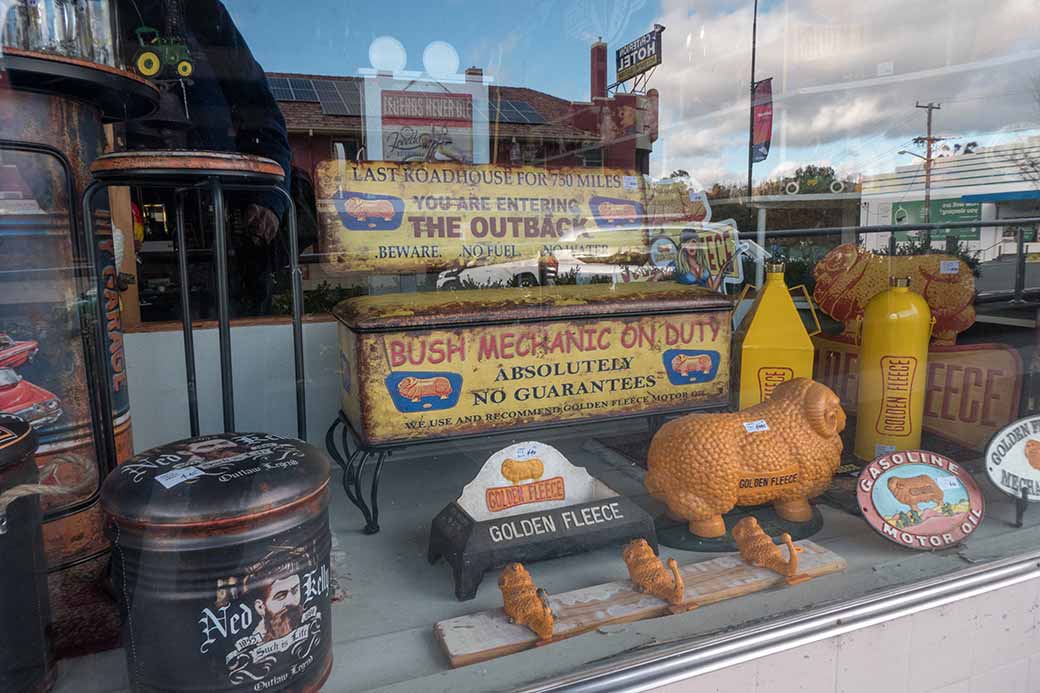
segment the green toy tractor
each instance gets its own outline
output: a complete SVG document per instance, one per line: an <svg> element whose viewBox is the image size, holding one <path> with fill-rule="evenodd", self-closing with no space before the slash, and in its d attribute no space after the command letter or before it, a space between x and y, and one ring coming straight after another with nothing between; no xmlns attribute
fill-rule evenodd
<svg viewBox="0 0 1040 693"><path fill-rule="evenodd" d="M189 78L193 71L193 64L190 59L190 51L185 43L175 38L160 36L159 31L153 27L141 26L134 30L140 47L135 54L133 61L134 66L138 73L147 78L153 78L160 74L164 68L173 68L179 77Z"/></svg>

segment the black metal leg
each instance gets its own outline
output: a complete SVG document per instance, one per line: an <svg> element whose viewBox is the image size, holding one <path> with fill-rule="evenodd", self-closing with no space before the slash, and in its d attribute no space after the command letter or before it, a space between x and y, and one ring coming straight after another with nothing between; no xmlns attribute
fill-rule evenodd
<svg viewBox="0 0 1040 693"><path fill-rule="evenodd" d="M215 250L217 301L219 330L219 343L224 431L231 432L235 431L230 323L230 305L228 279L227 241L225 224L223 191L220 179L212 176L209 181L214 211L215 234L214 238Z"/></svg>
<svg viewBox="0 0 1040 693"><path fill-rule="evenodd" d="M331 426L326 434L326 449L343 471L342 484L347 497L361 512L365 520L364 533L373 535L379 531L378 516L378 489L385 458L389 455L388 451L375 452L356 446L352 451L349 441L349 430L342 418L338 418ZM371 505L366 500L364 491L362 487L365 467L373 457L376 461L369 497ZM341 443L345 455L341 453L335 439L336 428L342 424Z"/></svg>
<svg viewBox="0 0 1040 693"><path fill-rule="evenodd" d="M292 198L279 187L288 203L288 225L290 245L290 254L292 305L292 319L294 362L296 385L298 437L302 440L306 440L307 431L305 397L305 381L302 326L303 300L302 269L299 264L299 246L295 207Z"/></svg>
<svg viewBox="0 0 1040 693"><path fill-rule="evenodd" d="M1021 497L1016 499L1016 509L1014 526L1017 528L1023 527L1024 514L1028 505L1028 488L1021 488Z"/></svg>
<svg viewBox="0 0 1040 693"><path fill-rule="evenodd" d="M197 437L200 433L197 392L197 381L195 365L195 357L191 316L188 265L185 228L184 227L184 192L177 191L176 196L175 218L176 226L177 258L179 275L183 335L190 431L192 437Z"/></svg>
<svg viewBox="0 0 1040 693"><path fill-rule="evenodd" d="M306 418L305 383L302 324L304 298L302 280L303 273L299 263L300 254L295 204L290 194L280 186L246 186L226 184L223 189L252 190L250 191L264 190L281 196L287 204L291 279L293 344L296 393L298 438L306 440L307 431Z"/></svg>
<svg viewBox="0 0 1040 693"><path fill-rule="evenodd" d="M367 534L373 534L378 533L380 528L378 522L379 513L378 506L378 488L384 462L389 453L384 451L379 453L378 455L371 486L371 519L363 530Z"/></svg>

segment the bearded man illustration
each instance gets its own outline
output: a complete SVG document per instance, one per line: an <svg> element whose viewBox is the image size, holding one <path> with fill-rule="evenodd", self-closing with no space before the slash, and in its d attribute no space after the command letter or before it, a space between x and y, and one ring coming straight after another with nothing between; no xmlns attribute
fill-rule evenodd
<svg viewBox="0 0 1040 693"><path fill-rule="evenodd" d="M252 567L244 585L244 591L253 599L252 606L259 618L253 634L260 634L265 642L289 635L302 624L302 587L300 574L307 566L306 555L299 549L274 551Z"/></svg>

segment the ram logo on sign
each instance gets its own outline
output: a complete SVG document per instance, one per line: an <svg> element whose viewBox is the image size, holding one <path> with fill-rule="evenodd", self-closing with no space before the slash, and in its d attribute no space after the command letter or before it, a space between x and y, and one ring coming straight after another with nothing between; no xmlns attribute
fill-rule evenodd
<svg viewBox="0 0 1040 693"><path fill-rule="evenodd" d="M661 35L665 28L659 24L654 26L652 31L619 48L616 52L616 80L619 84L635 77L661 64Z"/></svg>

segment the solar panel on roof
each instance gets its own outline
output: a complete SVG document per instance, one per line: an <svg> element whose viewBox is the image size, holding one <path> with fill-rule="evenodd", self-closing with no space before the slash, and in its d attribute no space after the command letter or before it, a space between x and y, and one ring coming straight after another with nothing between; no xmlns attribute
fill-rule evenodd
<svg viewBox="0 0 1040 693"><path fill-rule="evenodd" d="M277 101L295 101L293 94L289 86L287 78L269 78L268 81L272 94Z"/></svg>
<svg viewBox="0 0 1040 693"><path fill-rule="evenodd" d="M288 79L295 101L314 102L319 102L319 100L311 79L295 78Z"/></svg>
<svg viewBox="0 0 1040 693"><path fill-rule="evenodd" d="M491 119L499 122L521 124L543 124L547 121L536 109L527 102L504 99L500 101L493 99L489 101Z"/></svg>
<svg viewBox="0 0 1040 693"><path fill-rule="evenodd" d="M347 114L353 116L362 116L362 106L361 95L359 85L356 81L336 81L337 89L348 113Z"/></svg>
<svg viewBox="0 0 1040 693"><path fill-rule="evenodd" d="M335 82L328 80L312 80L323 113L327 115L351 115L338 90Z"/></svg>
<svg viewBox="0 0 1040 693"><path fill-rule="evenodd" d="M535 108L525 101L515 101L511 102L515 109L525 117L530 124L543 124L546 122L544 118Z"/></svg>
<svg viewBox="0 0 1040 693"><path fill-rule="evenodd" d="M511 101L504 100L499 104L500 120L503 122L525 124L527 120L515 107Z"/></svg>

